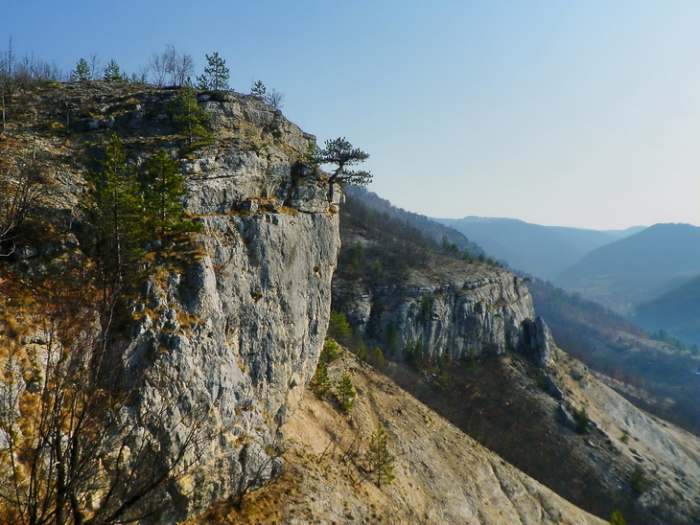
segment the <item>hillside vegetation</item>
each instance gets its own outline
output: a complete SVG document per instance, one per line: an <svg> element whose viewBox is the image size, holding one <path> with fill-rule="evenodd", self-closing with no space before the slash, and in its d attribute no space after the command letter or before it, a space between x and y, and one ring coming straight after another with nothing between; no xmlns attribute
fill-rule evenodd
<svg viewBox="0 0 700 525"><path fill-rule="evenodd" d="M354 356L344 353L329 366L329 375L335 379L348 372L358 392L356 401L349 415L344 415L329 400L320 399L310 388L306 391L301 405L282 430L287 440L284 470L279 480L247 496L240 511L227 504L218 505L196 523L241 524L359 523L363 524L452 523L476 525L602 525L604 521L587 514L539 483L524 475L433 411L385 376ZM371 435L379 425L386 429L393 458L396 480L380 489L373 481L364 459Z"/></svg>

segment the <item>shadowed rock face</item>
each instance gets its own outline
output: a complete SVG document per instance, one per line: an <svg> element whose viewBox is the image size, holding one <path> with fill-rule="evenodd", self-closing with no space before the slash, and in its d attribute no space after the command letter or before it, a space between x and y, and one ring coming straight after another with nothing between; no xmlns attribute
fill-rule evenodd
<svg viewBox="0 0 700 525"><path fill-rule="evenodd" d="M528 319L523 322L524 335L523 348L525 352L530 354L530 356L536 364L542 368L546 368L552 365L555 359L555 344L550 330L543 318L538 316L534 321Z"/></svg>
<svg viewBox="0 0 700 525"><path fill-rule="evenodd" d="M522 279L506 271L477 264L457 264L446 262L444 267L429 271L413 271L404 282L372 286L347 280L340 276L334 282L334 305L346 313L350 322L360 333L377 338L395 338L390 342L395 353L419 345L422 352L433 360L445 357L456 360L484 355L502 355L508 350L520 350L543 368L553 361L553 345L550 332L543 320L536 317L529 292Z"/></svg>
<svg viewBox="0 0 700 525"><path fill-rule="evenodd" d="M244 485L261 485L279 466L272 450L278 431L315 370L327 328L331 299L331 283L339 247L337 202L329 204L326 185L317 174L302 169L300 162L314 139L257 98L229 93L200 93L198 102L209 113L213 143L178 154L182 171L187 175L186 211L201 219L204 229L196 236L197 254L183 254L179 263L157 268L144 289L143 302L132 306L136 322L122 330L117 347L114 374L122 374L139 399L129 414L157 444L158 462L171 463L193 426L201 426L195 446L189 449L181 464L193 466L183 478L169 487L165 514L153 517L158 522L173 522L218 500L233 495ZM56 177L55 207L80 225L78 203L87 171L95 168L94 155L108 133L117 132L124 141L129 162L137 165L160 147L176 153L186 142L170 125L166 109L175 91L118 84L93 83L58 85L38 93L32 100L33 118L17 135L26 151L38 149ZM72 109L70 133L39 135L40 126L62 117L57 99ZM157 422L145 418L148 407L168 406Z"/></svg>

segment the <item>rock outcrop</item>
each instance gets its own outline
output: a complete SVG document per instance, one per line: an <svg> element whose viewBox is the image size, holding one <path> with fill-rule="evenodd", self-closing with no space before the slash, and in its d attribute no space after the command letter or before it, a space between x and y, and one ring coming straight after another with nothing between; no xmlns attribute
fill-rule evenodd
<svg viewBox="0 0 700 525"><path fill-rule="evenodd" d="M510 350L522 352L543 368L554 361L554 344L549 329L543 319L536 316L530 295L524 280L505 270L480 263L467 264L447 258L441 258L435 265L425 269L415 268L398 282L368 283L339 274L334 281L333 294L335 308L345 313L351 325L365 337L383 341L394 355L416 350L434 361L440 359L459 360L488 355L501 355ZM373 242L347 231L343 240L346 246L361 243L369 244Z"/></svg>
<svg viewBox="0 0 700 525"><path fill-rule="evenodd" d="M80 230L79 202L86 173L93 168L94 151L108 133L117 132L124 142L129 162L138 166L155 148L179 152L179 161L187 179L186 211L203 222L194 254L151 273L141 301L131 306L134 319L117 344L114 374L122 376L139 399L128 414L138 423L150 406L167 406L160 417L144 425L143 432L158 444L159 462L172 462L192 428L199 427L197 438L181 460L188 472L166 489L169 497L157 522L173 522L212 503L264 482L280 467L274 451L279 429L314 372L326 332L331 300L331 283L339 247L337 204L327 201L327 184L300 164L314 138L284 118L282 114L255 97L228 93L202 93L198 100L210 117L211 143L198 148L185 148L186 140L175 134L166 112L175 91L118 84L73 84L50 86L32 94L30 115L13 130L13 141L5 143L3 156L21 158L29 151L38 152L53 174L51 207ZM69 133L49 123L66 121L64 107L72 110ZM23 264L32 265L30 256Z"/></svg>
<svg viewBox="0 0 700 525"><path fill-rule="evenodd" d="M528 319L523 322L524 338L523 346L525 351L530 353L531 357L536 364L542 368L548 368L554 363L555 357L555 344L550 330L543 318L539 316L534 320Z"/></svg>

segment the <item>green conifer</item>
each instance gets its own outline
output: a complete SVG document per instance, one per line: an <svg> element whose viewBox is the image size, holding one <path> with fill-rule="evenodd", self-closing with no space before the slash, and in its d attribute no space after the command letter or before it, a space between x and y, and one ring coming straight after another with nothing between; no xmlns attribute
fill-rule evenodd
<svg viewBox="0 0 700 525"><path fill-rule="evenodd" d="M352 409L356 396L356 391L352 383L351 377L347 372L342 375L340 380L336 383L336 396L342 410L347 413Z"/></svg>
<svg viewBox="0 0 700 525"><path fill-rule="evenodd" d="M125 78L122 73L119 66L113 58L107 65L105 69L103 80L110 82L116 82L124 80Z"/></svg>
<svg viewBox="0 0 700 525"><path fill-rule="evenodd" d="M389 484L395 479L394 470L394 458L390 453L388 449L388 435L380 424L371 436L366 458L376 482L377 487L381 488L382 484Z"/></svg>
<svg viewBox="0 0 700 525"><path fill-rule="evenodd" d="M626 525L626 521L623 516L622 514L619 510L615 510L611 515L610 521L610 525Z"/></svg>
<svg viewBox="0 0 700 525"><path fill-rule="evenodd" d="M71 80L76 81L83 82L91 80L91 72L90 67L86 59L80 58L76 65L75 70L71 74Z"/></svg>
<svg viewBox="0 0 700 525"><path fill-rule="evenodd" d="M143 201L140 188L135 172L127 165L123 144L117 135L113 134L106 145L102 169L90 176L91 185L87 207L89 214L96 229L96 252L101 265L102 273L109 285L116 286L126 286L137 282L133 277L139 273L140 262L143 255L143 246L147 238L143 213Z"/></svg>
<svg viewBox="0 0 700 525"><path fill-rule="evenodd" d="M324 360L320 360L318 364L317 369L311 383L311 387L313 391L319 398L323 398L331 388L331 385L327 369L327 365Z"/></svg>
<svg viewBox="0 0 700 525"><path fill-rule="evenodd" d="M211 138L210 134L205 127L208 117L206 113L199 105L197 99L195 90L189 86L185 86L180 90L178 94L168 106L168 112L173 123L178 129L186 134L188 142L191 146L196 138L202 143L208 142Z"/></svg>
<svg viewBox="0 0 700 525"><path fill-rule="evenodd" d="M198 77L198 86L200 89L218 91L228 89L229 71L223 58L215 50L211 55L206 54L207 65L204 70L204 73Z"/></svg>
<svg viewBox="0 0 700 525"><path fill-rule="evenodd" d="M267 89L265 85L261 80L256 80L252 86L251 91L251 95L261 99L265 97L267 92Z"/></svg>
<svg viewBox="0 0 700 525"><path fill-rule="evenodd" d="M147 160L141 182L146 216L149 224L158 234L162 238L173 233L194 231L198 230L198 225L184 216L183 199L186 193L184 177L181 173L177 162L166 152L162 150Z"/></svg>

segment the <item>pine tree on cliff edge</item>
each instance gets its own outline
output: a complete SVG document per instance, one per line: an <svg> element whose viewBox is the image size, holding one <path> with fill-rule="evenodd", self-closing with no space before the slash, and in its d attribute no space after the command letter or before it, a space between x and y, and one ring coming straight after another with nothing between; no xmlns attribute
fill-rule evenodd
<svg viewBox="0 0 700 525"><path fill-rule="evenodd" d="M339 138L325 141L324 148L319 151L316 156L316 162L319 164L332 164L336 166L329 178L329 190L328 195L329 201L333 200L334 187L336 183L344 184L365 185L372 181L372 175L369 171L349 169L349 167L363 162L369 158L369 154L359 148L354 147L345 137L337 137Z"/></svg>
<svg viewBox="0 0 700 525"><path fill-rule="evenodd" d="M211 55L206 54L207 65L204 70L204 73L197 78L198 82L198 88L205 90L220 91L228 89L229 71L223 58L215 50Z"/></svg>

